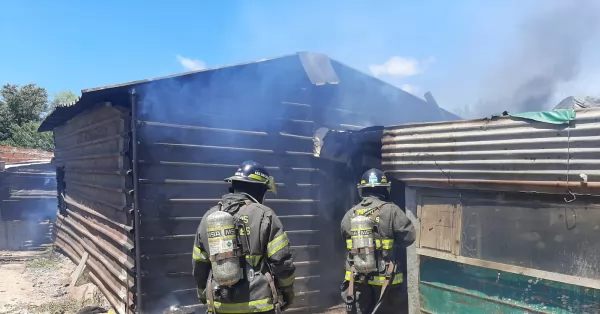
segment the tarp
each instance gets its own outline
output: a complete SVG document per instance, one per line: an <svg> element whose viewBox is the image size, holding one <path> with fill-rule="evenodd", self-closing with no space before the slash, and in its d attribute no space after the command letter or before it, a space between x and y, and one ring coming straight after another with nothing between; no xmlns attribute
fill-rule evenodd
<svg viewBox="0 0 600 314"><path fill-rule="evenodd" d="M573 109L561 109L559 110L547 111L533 112L529 112L513 114L509 114L510 116L518 118L522 118L550 124L569 124L570 121L575 120L576 114Z"/></svg>

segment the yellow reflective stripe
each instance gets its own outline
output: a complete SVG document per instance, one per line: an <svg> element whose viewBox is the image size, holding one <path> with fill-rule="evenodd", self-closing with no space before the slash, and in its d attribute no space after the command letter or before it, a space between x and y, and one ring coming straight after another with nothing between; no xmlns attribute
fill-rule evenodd
<svg viewBox="0 0 600 314"><path fill-rule="evenodd" d="M369 285L380 286L384 285L383 284L386 280L385 276L373 276L372 279L369 279L368 282ZM397 284L403 283L403 274L401 273L396 273L391 283L392 285ZM346 271L345 276L345 280L349 281L352 275L350 271ZM357 280L354 282L360 283L364 282L361 280Z"/></svg>
<svg viewBox="0 0 600 314"><path fill-rule="evenodd" d="M375 248L380 249L389 250L393 248L394 239L387 239L383 240L375 239ZM353 244L351 239L347 239L346 242L347 249L351 249L353 248Z"/></svg>
<svg viewBox="0 0 600 314"><path fill-rule="evenodd" d="M220 313L243 313L264 312L273 310L274 306L271 299L265 299L247 302L239 303L230 303L214 302L214 306L218 311ZM210 301L206 301L211 309L212 307Z"/></svg>
<svg viewBox="0 0 600 314"><path fill-rule="evenodd" d="M378 286L382 286L383 284L387 279L383 276L374 276L373 279L368 281L368 284L371 285ZM397 274L396 273L391 283L392 285L397 284L403 283L403 276L402 272Z"/></svg>
<svg viewBox="0 0 600 314"><path fill-rule="evenodd" d="M267 248L267 253L268 257L270 257L278 252L289 244L288 237L287 239L287 235L284 231L284 233L276 237L270 242L268 243Z"/></svg>
<svg viewBox="0 0 600 314"><path fill-rule="evenodd" d="M284 278L280 278L282 277L277 278L278 282L280 287L285 287L289 286L293 284L295 280L295 275L294 275Z"/></svg>
<svg viewBox="0 0 600 314"><path fill-rule="evenodd" d="M375 239L375 247L378 249L382 249L387 250L392 249L394 241L393 239L385 239L383 240ZM351 249L352 247L352 240L346 240L346 244L348 249Z"/></svg>
<svg viewBox="0 0 600 314"><path fill-rule="evenodd" d="M382 243L382 247L385 251L386 250L392 249L394 242L394 240L392 239L385 239L381 241Z"/></svg>
<svg viewBox="0 0 600 314"><path fill-rule="evenodd" d="M261 176L254 174L249 174L248 177L256 180L264 182L268 180L267 179Z"/></svg>
<svg viewBox="0 0 600 314"><path fill-rule="evenodd" d="M252 266L257 266L259 263L262 256L260 255L246 255L246 259L248 263Z"/></svg>
<svg viewBox="0 0 600 314"><path fill-rule="evenodd" d="M199 248L194 246L193 253L193 259L197 261L204 262L209 262L209 259L206 252L203 251Z"/></svg>

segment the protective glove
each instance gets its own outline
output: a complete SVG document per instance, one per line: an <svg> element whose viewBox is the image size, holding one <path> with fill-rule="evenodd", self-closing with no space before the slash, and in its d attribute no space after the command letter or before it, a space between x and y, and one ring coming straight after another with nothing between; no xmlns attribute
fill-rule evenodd
<svg viewBox="0 0 600 314"><path fill-rule="evenodd" d="M205 305L207 304L207 300L206 296L205 289L198 287L197 288L197 294L198 298L203 305Z"/></svg>
<svg viewBox="0 0 600 314"><path fill-rule="evenodd" d="M284 304L281 309L283 311L288 308L293 304L295 294L294 292L293 285L287 287L281 288L282 295Z"/></svg>

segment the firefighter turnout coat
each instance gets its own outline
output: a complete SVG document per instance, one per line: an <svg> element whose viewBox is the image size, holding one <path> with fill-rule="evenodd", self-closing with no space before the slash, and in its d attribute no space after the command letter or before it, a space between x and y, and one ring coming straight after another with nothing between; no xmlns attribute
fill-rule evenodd
<svg viewBox="0 0 600 314"><path fill-rule="evenodd" d="M205 215L201 221L196 235L193 251L193 275L197 286L199 298L207 303L209 309L213 306L217 313L242 313L271 312L275 308L273 300L282 299L273 297L272 287L269 283L269 273L271 274L278 289L293 286L295 278L295 269L288 239L280 220L270 208L259 203L248 195L240 193L233 193L222 196L222 210L232 215L243 226L238 231L243 246L246 252L245 262L241 262L243 278L226 291L221 291L210 274L211 270L211 264L209 257L211 253L208 244L206 218L212 213L219 210L219 205L212 207ZM217 288L213 292L214 304L211 304L210 291L206 291L208 280L212 280L209 287Z"/></svg>
<svg viewBox="0 0 600 314"><path fill-rule="evenodd" d="M352 252L353 246L351 231L351 219L357 215L366 216L373 219L377 232L374 236L377 265L378 270L363 276L354 276L354 293L356 313L370 313L377 302L379 298L382 287L386 281L385 273L386 269L385 262L392 262L395 268L387 284L387 289L395 290L401 287L404 280L400 265L400 261L396 260L395 247L404 248L410 246L415 240L415 229L411 222L402 210L394 204L384 200L383 196L369 195L362 198L360 202L346 213L341 224L341 234L345 241L347 252L345 279L342 286L342 297L346 299L350 280L353 275L353 256ZM378 313L398 313L397 304L393 304L398 297L385 297Z"/></svg>

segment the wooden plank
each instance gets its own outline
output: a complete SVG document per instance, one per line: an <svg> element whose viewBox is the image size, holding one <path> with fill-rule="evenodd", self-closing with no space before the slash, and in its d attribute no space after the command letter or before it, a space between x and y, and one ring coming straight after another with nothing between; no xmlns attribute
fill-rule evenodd
<svg viewBox="0 0 600 314"><path fill-rule="evenodd" d="M448 252L455 252L456 244L456 225L457 207L458 199L453 198L441 197L423 196L421 200L421 224L419 236L420 236L420 247L438 250Z"/></svg>
<svg viewBox="0 0 600 314"><path fill-rule="evenodd" d="M407 217L412 221L417 234L417 239L414 244L406 248L407 277L406 279L409 309L409 314L418 314L421 307L419 288L419 256L416 250L419 244L418 242L420 230L420 223L418 211L419 198L416 189L407 187L405 189L405 209Z"/></svg>
<svg viewBox="0 0 600 314"><path fill-rule="evenodd" d="M477 259L458 256L452 254L424 248L417 248L417 252L419 255L442 259L464 264L504 271L516 274L522 274L527 276L549 280L600 290L600 281L598 280L561 274L513 265L487 261Z"/></svg>
<svg viewBox="0 0 600 314"><path fill-rule="evenodd" d="M71 276L71 280L70 287L75 287L75 285L77 281L83 272L87 263L88 257L89 259L89 255L86 251L81 258L79 262L77 267Z"/></svg>
<svg viewBox="0 0 600 314"><path fill-rule="evenodd" d="M452 253L455 255L460 255L461 249L462 227L463 213L462 204L459 199L456 199L456 204L453 204L455 208L454 220L453 223L454 228L454 232L453 236L454 240Z"/></svg>

